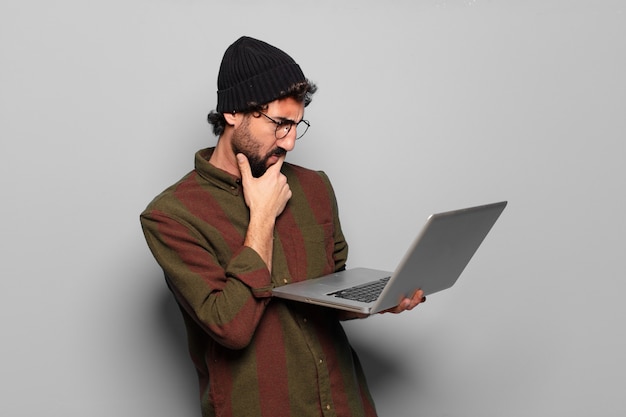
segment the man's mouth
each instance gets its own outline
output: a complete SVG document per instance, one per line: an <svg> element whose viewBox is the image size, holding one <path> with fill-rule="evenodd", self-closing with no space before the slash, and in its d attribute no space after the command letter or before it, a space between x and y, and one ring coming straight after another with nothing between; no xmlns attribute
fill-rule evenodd
<svg viewBox="0 0 626 417"><path fill-rule="evenodd" d="M286 155L287 151L285 149L281 148L277 148L277 149L270 153L266 160L272 165L281 157L285 155Z"/></svg>
<svg viewBox="0 0 626 417"><path fill-rule="evenodd" d="M274 156L280 157L284 155L286 155L287 151L285 149L281 148L277 148L272 154Z"/></svg>

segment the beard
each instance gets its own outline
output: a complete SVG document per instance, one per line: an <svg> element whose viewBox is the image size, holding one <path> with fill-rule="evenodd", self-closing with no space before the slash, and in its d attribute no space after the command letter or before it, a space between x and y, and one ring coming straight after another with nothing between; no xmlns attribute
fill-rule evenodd
<svg viewBox="0 0 626 417"><path fill-rule="evenodd" d="M287 151L283 148L277 147L268 152L264 155L260 155L260 143L254 139L248 127L249 122L244 122L238 129L234 131L231 143L233 152L236 154L241 153L247 157L251 170L252 176L256 178L260 177L266 172L268 159L273 156L279 156L286 155Z"/></svg>

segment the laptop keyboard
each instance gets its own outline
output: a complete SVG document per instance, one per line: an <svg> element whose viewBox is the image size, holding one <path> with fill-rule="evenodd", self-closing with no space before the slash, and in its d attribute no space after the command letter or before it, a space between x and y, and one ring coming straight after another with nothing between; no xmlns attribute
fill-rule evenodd
<svg viewBox="0 0 626 417"><path fill-rule="evenodd" d="M345 289L328 294L336 297L367 303L373 302L377 299L390 278L391 277L386 277L379 280Z"/></svg>

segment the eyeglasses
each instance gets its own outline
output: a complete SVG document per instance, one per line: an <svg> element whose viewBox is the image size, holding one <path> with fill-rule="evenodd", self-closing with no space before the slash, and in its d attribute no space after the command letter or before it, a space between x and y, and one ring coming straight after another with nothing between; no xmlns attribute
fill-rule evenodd
<svg viewBox="0 0 626 417"><path fill-rule="evenodd" d="M311 124L306 120L302 119L297 123L291 120L285 120L279 121L275 120L266 114L261 112L260 113L273 123L276 124L275 135L276 139L282 139L286 137L294 126L296 127L296 140L301 138L307 131ZM297 129L301 128L301 132L298 135Z"/></svg>

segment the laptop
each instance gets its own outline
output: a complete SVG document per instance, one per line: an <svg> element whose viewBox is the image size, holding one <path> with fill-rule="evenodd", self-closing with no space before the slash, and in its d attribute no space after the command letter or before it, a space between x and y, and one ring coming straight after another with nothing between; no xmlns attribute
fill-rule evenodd
<svg viewBox="0 0 626 417"><path fill-rule="evenodd" d="M411 245L394 272L360 267L348 269L318 278L285 285L273 289L273 296L286 299L367 314L374 314L396 306L405 296L410 298L417 289L422 289L427 296L453 286L508 203L504 201L495 203L434 214L430 215L422 229Z"/></svg>

